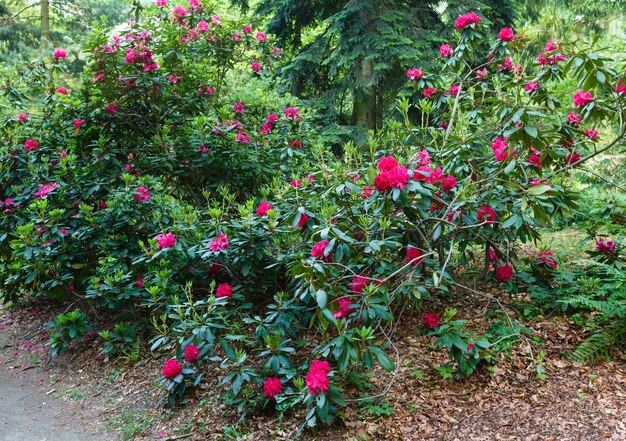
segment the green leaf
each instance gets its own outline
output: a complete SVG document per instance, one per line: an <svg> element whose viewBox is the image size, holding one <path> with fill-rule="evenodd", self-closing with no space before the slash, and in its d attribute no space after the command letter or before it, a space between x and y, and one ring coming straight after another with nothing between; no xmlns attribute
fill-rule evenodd
<svg viewBox="0 0 626 441"><path fill-rule="evenodd" d="M377 360L381 367L387 371L392 372L395 368L395 363L387 357L386 353L380 348L375 346L368 346L368 350L374 354Z"/></svg>
<svg viewBox="0 0 626 441"><path fill-rule="evenodd" d="M316 293L316 299L318 306L320 309L324 309L326 307L327 303L327 294L325 290L319 289Z"/></svg>
<svg viewBox="0 0 626 441"><path fill-rule="evenodd" d="M547 185L537 185L539 186L534 186L528 189L527 193L531 195L541 195L541 194L545 193L551 189L551 186Z"/></svg>

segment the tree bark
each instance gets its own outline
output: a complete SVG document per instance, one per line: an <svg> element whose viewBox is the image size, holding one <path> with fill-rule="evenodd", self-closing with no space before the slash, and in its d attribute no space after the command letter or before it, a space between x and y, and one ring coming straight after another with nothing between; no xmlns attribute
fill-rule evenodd
<svg viewBox="0 0 626 441"><path fill-rule="evenodd" d="M41 32L42 46L52 41L50 31L50 9L49 0L40 0L41 22Z"/></svg>
<svg viewBox="0 0 626 441"><path fill-rule="evenodd" d="M355 69L355 78L354 99L352 117L352 124L375 130L377 119L376 96L376 86L372 83L373 71L373 63L362 57Z"/></svg>

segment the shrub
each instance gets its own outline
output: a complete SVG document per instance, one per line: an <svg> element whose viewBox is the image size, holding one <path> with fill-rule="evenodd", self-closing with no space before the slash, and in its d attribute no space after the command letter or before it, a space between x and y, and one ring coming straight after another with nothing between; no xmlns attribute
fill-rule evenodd
<svg viewBox="0 0 626 441"><path fill-rule="evenodd" d="M487 37L479 19L459 26L458 40L441 61L443 73L410 75L397 106L399 120L390 120L362 146L347 144L340 159L318 144L306 122L307 110L286 97L274 108L243 100L230 78L258 77L258 63L269 68L274 52L265 34L254 35L249 25L212 18L212 11L199 6L190 10L157 8L146 19L129 23L122 36L112 38L101 28L86 47L93 55L79 87L50 93L41 116L6 121L0 155L3 208L0 223L7 233L0 240L4 299L17 300L26 295L75 296L115 315L119 321L142 324L154 334L152 347L172 352L161 373L171 406L202 380L203 365L211 361L222 368L226 400L244 414L265 405L283 412L304 407L306 425L332 422L344 404L343 392L364 369L395 370L397 357L387 354L395 324L402 312L464 283L460 267L513 291L517 290L519 245L539 239L539 229L576 208L576 193L563 174L616 144L625 134L622 126L614 141L601 147L588 130L597 130L622 119L623 93L612 86L621 80L604 57L551 42L531 69L517 64L524 39L507 31L484 55L477 50ZM438 325L432 316L425 323L463 376L472 373L481 362L496 359L487 339L473 336L450 311ZM556 258L544 252L532 256L534 279L553 284ZM127 344L131 327L121 324L100 334L109 352L117 342ZM578 83L569 103L561 103L551 89L569 76ZM418 112L419 125L411 125L412 110ZM441 369L449 376L453 365Z"/></svg>

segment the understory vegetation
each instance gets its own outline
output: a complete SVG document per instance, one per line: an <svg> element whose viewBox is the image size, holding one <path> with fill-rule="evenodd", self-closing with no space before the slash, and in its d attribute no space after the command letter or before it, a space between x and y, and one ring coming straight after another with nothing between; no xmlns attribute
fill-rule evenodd
<svg viewBox="0 0 626 441"><path fill-rule="evenodd" d="M371 400L366 412L385 416L384 392L365 388L369 375L393 375L400 359L393 335L403 314L419 314L423 325L413 331L431 337L434 345L448 354L448 361L437 368L443 379L464 378L494 365L516 341L533 337L529 322L538 317L564 313L584 329L586 339L567 356L581 363L594 363L620 356L626 339L626 282L624 242L626 211L624 154L626 87L623 59L596 41L559 39L513 30L514 7L507 13L486 2L472 10L428 8L433 24L428 36L403 34L412 24L374 19L378 2L359 17L354 2L340 2L302 21L302 29L282 29L280 2L260 1L255 12L271 15L270 33L248 13L248 2L234 2L245 12L218 13L224 6L191 0L186 4L161 1L134 10L134 18L117 27L98 22L83 43L79 69L63 47L48 47L43 58L28 61L2 85L0 118L0 301L15 308L32 301L61 303L67 309L50 323L50 353L55 356L71 350L77 340L93 338L106 356L136 360L142 345L168 358L160 372L146 372L159 379L167 406L179 406L195 393L210 366L220 367L221 398L242 417L263 412L298 415L304 427L323 426L341 419L348 400ZM494 299L491 326L481 333L472 328L458 309L436 310L437 301L469 293ZM386 41L371 46L381 57L346 55L341 22L366 21L363 27ZM519 298L517 318L503 312L500 297ZM412 2L393 2L392 19ZM301 35L323 24L329 26L322 33ZM398 47L419 48L404 57ZM538 378L542 375L540 356L536 358Z"/></svg>

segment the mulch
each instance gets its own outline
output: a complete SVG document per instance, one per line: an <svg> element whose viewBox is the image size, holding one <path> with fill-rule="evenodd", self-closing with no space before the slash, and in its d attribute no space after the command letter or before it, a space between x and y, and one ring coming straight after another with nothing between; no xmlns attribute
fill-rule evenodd
<svg viewBox="0 0 626 441"><path fill-rule="evenodd" d="M612 361L593 366L580 365L568 359L567 355L584 336L582 330L562 316L538 318L527 324L534 331L500 356L499 362L492 367L482 366L472 377L443 379L435 368L447 361L447 353L434 345L434 339L418 332L422 326L420 313L408 311L403 315L393 339L401 357L397 372L393 375L376 368L372 372L372 395L387 388L392 380L388 393L373 405L385 405L388 415L377 414L372 405L353 401L343 412L342 419L332 426L302 433L300 438L308 440L626 440L626 362L618 356ZM229 427L236 427L241 439L258 440L293 439L301 422L299 414L289 415L279 422L272 413L247 416L242 423L232 409L221 403L218 384L221 373L218 368L208 368L204 383L183 407L174 410L163 408L163 392L158 386L159 373L166 356L152 354L145 348L137 362L121 358L107 360L98 355L101 345L97 337L86 338L63 356L47 361L44 356L48 330L43 325L59 311L53 306L33 305L23 308L0 311L0 331L12 334L14 345L0 349L2 358L13 357L25 366L31 364L57 382L58 388L78 391L81 409L88 418L107 422L112 429L124 409L151 421L148 430L135 440L203 440L224 439ZM463 294L463 302L450 298L427 304L429 311L443 312L444 307L457 307L460 318L468 319L468 327L477 331L486 330L490 308L499 307L485 297ZM514 316L511 299L505 295L498 295L510 316ZM543 367L546 379L537 378L537 364ZM351 398L357 398L359 393L353 390Z"/></svg>

